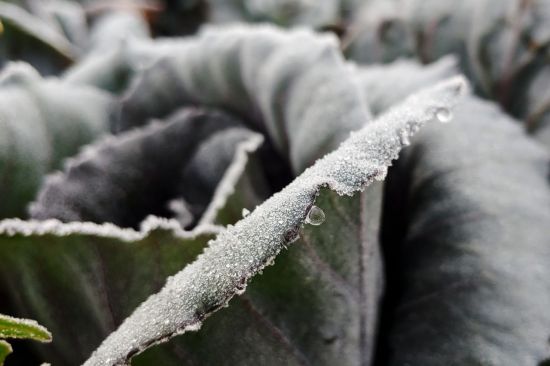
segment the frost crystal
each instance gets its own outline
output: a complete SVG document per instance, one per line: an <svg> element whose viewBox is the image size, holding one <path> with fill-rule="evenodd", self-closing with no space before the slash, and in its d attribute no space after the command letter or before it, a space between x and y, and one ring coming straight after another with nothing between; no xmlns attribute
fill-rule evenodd
<svg viewBox="0 0 550 366"><path fill-rule="evenodd" d="M198 329L204 319L225 305L234 295L243 293L249 279L264 268L295 237L298 229L304 223L321 187L329 187L341 195L351 195L386 174L387 168L408 139L403 135L412 136L424 123L437 119L435 111L453 108L459 97L467 91L466 81L461 77L456 77L413 95L401 104L350 136L338 149L319 160L284 189L270 198L243 219L218 235L194 262L169 279L162 290L145 301L135 311L118 329L108 337L84 365L90 366L127 364L131 356L156 343L164 342L174 335Z"/></svg>

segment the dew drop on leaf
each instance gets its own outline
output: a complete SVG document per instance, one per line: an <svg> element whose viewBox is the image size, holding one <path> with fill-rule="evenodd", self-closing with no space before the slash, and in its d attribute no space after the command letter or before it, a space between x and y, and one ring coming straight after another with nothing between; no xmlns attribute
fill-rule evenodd
<svg viewBox="0 0 550 366"><path fill-rule="evenodd" d="M447 108L438 108L435 113L437 120L443 123L445 123L449 122L452 118L452 112Z"/></svg>
<svg viewBox="0 0 550 366"><path fill-rule="evenodd" d="M315 206L312 206L307 215L305 222L309 224L317 226L322 224L325 220L325 215L324 211L320 208L314 205Z"/></svg>

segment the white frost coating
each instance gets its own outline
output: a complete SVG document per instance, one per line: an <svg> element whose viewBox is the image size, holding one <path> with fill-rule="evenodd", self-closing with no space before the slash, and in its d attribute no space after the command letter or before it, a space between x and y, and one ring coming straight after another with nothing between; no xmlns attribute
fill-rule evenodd
<svg viewBox="0 0 550 366"><path fill-rule="evenodd" d="M435 119L435 112L440 108L452 108L467 90L466 81L461 77L456 77L409 97L405 102L390 110L377 120L351 135L338 149L319 160L284 189L260 205L248 216L218 235L195 261L168 280L164 288L141 304L121 326L105 340L84 366L126 365L130 357L154 344L166 341L174 335L197 329L205 318L228 302L234 295L243 293L248 280L273 260L300 228L321 187L327 186L342 195L351 195L385 174L392 160L396 158L402 146L402 134L412 135L424 124Z"/></svg>
<svg viewBox="0 0 550 366"><path fill-rule="evenodd" d="M224 174L222 179L217 186L213 196L206 210L198 223L198 227L212 224L219 210L225 206L228 198L234 191L237 182L243 174L249 159L249 154L255 151L260 147L264 140L263 136L259 134L253 134L251 137L237 145L233 161L231 163Z"/></svg>
<svg viewBox="0 0 550 366"><path fill-rule="evenodd" d="M31 220L26 221L19 219L7 219L0 221L0 235L14 236L17 235L29 236L34 235L45 235L66 236L74 234L89 235L117 239L127 242L131 242L141 240L148 236L151 232L159 230L169 231L175 236L183 239L192 238L207 233L218 233L224 230L223 227L211 225L203 225L191 231L184 231L176 220L157 217L153 216L149 216L142 223L139 231L127 228L121 228L110 223L98 224L90 222L76 222L64 223L55 219L51 219L43 221Z"/></svg>

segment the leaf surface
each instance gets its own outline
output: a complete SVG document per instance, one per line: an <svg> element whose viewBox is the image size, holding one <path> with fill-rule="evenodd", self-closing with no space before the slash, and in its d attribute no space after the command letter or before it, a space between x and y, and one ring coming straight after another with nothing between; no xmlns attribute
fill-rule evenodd
<svg viewBox="0 0 550 366"><path fill-rule="evenodd" d="M391 160L396 158L404 140L403 136L412 134L423 124L433 119L441 108L451 108L465 89L464 80L459 78L451 80L412 96L401 106L390 111L376 122L368 125L353 135L334 152L329 154L308 169L287 187L266 201L247 217L220 234L195 261L167 281L165 287L138 307L117 330L108 337L84 365L114 365L127 363L129 358L155 343L166 341L169 337L199 328L204 319L223 306L235 295L243 292L249 279L274 259L277 254L296 238L296 234L308 214L321 187L327 186L341 195L351 195L373 181L383 179Z"/></svg>
<svg viewBox="0 0 550 366"><path fill-rule="evenodd" d="M9 316L0 314L0 338L4 339L9 338L19 338L30 339L42 342L51 342L52 338L51 334L47 329L40 325L35 321L27 319L14 318Z"/></svg>
<svg viewBox="0 0 550 366"><path fill-rule="evenodd" d="M160 289L166 277L175 273L197 256L221 228L209 225L192 232L183 232L177 222L150 218L143 223L140 231L119 228L111 224L73 223L65 224L55 220L49 220L41 222L10 219L0 222L0 257L2 261L0 269L2 288L12 295L1 306L11 308L4 310L23 316L32 316L47 327L56 336L49 346L32 345L48 360L56 364L80 364L107 335L142 301L150 294Z"/></svg>
<svg viewBox="0 0 550 366"><path fill-rule="evenodd" d="M550 305L550 276L547 264L550 257L550 194L548 179L550 158L545 150L524 135L517 123L491 103L471 98L455 110L455 123L444 129L433 126L420 133L410 149L406 150L389 176L383 231L384 250L387 258L388 292L383 320L382 357L377 363L393 365L518 365L537 364L548 357L548 342L550 319L546 310Z"/></svg>
<svg viewBox="0 0 550 366"><path fill-rule="evenodd" d="M31 216L37 219L56 218L65 222L76 221L109 222L122 227L137 227L147 215L170 216L169 201L182 198L188 218L181 218L189 224L197 222L208 205L219 182L232 162L237 145L254 139L254 145L249 150L255 150L261 142L261 137L240 126L238 121L223 113L184 108L164 123L157 122L144 128L115 136L111 136L88 147L78 156L67 162L65 171L48 177L35 203L31 205ZM88 187L96 187L91 193Z"/></svg>
<svg viewBox="0 0 550 366"><path fill-rule="evenodd" d="M108 116L112 100L110 95L91 87L68 85L54 78L44 80L29 65L22 63L11 63L0 75L0 143L0 192L2 199L0 206L0 217L24 216L26 204L33 199L45 173L60 167L62 159L77 152L80 147L108 130Z"/></svg>
<svg viewBox="0 0 550 366"><path fill-rule="evenodd" d="M2 366L4 363L6 357L13 351L11 345L7 342L3 340L0 340L0 366Z"/></svg>
<svg viewBox="0 0 550 366"><path fill-rule="evenodd" d="M237 26L225 28L208 28L190 40L174 53L160 60L143 72L133 87L124 97L115 124L118 130L124 130L145 124L151 118L163 118L182 105L198 104L211 106L236 113L247 122L250 128L265 134L266 138L289 163L295 173L301 172L316 160L337 147L347 136L350 131L360 128L370 117L360 89L354 79L354 73L341 57L335 37L328 35L316 35L307 29L284 31L266 25L253 27Z"/></svg>

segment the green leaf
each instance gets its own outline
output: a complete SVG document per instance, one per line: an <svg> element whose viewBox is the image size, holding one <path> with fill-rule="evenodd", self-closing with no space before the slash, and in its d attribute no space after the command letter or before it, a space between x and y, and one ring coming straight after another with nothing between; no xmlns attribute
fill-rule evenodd
<svg viewBox="0 0 550 366"><path fill-rule="evenodd" d="M550 54L550 8L547 1L541 0L523 2L514 0L470 0L458 2L450 0L414 0L404 3L397 1L375 0L365 3L357 16L345 42L348 56L360 62L386 62L413 55L425 63L433 62L445 55L454 54L460 61L461 70L467 75L480 95L497 101L511 114L524 121L528 131L550 148L550 97L547 86L550 72L548 61Z"/></svg>
<svg viewBox="0 0 550 366"><path fill-rule="evenodd" d="M7 342L3 340L0 340L0 366L2 366L4 363L5 358L13 351L10 344Z"/></svg>
<svg viewBox="0 0 550 366"><path fill-rule="evenodd" d="M404 104L390 111L374 123L368 125L351 137L335 151L320 160L279 193L271 197L245 218L218 235L195 261L168 280L164 288L139 306L114 333L110 335L84 365L111 365L128 363L129 358L156 343L164 342L175 335L200 328L204 319L225 305L234 295L243 293L249 279L273 261L279 252L296 239L297 232L304 222L321 188L326 186L341 195L352 195L374 181L384 179L388 166L408 139L421 125L435 118L442 109L452 107L466 87L462 78L451 80L408 98Z"/></svg>
<svg viewBox="0 0 550 366"><path fill-rule="evenodd" d="M437 82L458 74L455 57L447 56L429 65L424 66L417 62L412 60L400 60L387 64L381 64L364 66L358 67L357 71L359 84L363 86L364 93L371 111L375 116L386 110L393 105L399 102L409 95L427 86L435 84ZM393 85L389 89L388 85Z"/></svg>
<svg viewBox="0 0 550 366"><path fill-rule="evenodd" d="M263 140L259 134L240 144L236 147L234 159L227 168L222 179L217 186L206 209L200 218L198 225L213 224L225 226L239 221L247 211L251 211L271 195L271 190L261 164L261 155L258 149ZM206 160L211 160L211 154L205 149L203 153L203 158L194 160L193 165L197 168L190 171L202 171L204 164L208 164ZM193 177L189 176L188 181L193 182ZM223 143L220 141L212 141L212 143Z"/></svg>
<svg viewBox="0 0 550 366"><path fill-rule="evenodd" d="M22 60L30 63L44 74L55 74L70 64L74 60L76 53L71 44L56 28L41 19L30 14L23 9L15 5L0 0L0 21L2 28L0 34L0 68L4 67L10 60Z"/></svg>
<svg viewBox="0 0 550 366"><path fill-rule="evenodd" d="M47 172L60 167L62 159L77 152L81 145L88 143L108 129L108 116L112 100L110 95L90 87L82 86L68 85L56 79L42 79L30 66L23 63L11 63L0 75L0 143L0 194L2 198L0 205L0 217L24 216L27 203L35 196L43 177Z"/></svg>
<svg viewBox="0 0 550 366"><path fill-rule="evenodd" d="M42 342L51 342L52 338L51 334L47 329L40 325L34 320L14 318L12 317L0 314L0 339L13 338L17 338L30 339Z"/></svg>
<svg viewBox="0 0 550 366"><path fill-rule="evenodd" d="M549 248L550 196L548 182L550 157L546 151L523 133L517 123L491 103L472 98L465 101L455 112L455 122L446 128L426 128L403 154L389 175L382 241L387 259L388 289L381 329L382 357L375 364L402 365L534 365L548 357L550 290Z"/></svg>
<svg viewBox="0 0 550 366"><path fill-rule="evenodd" d="M282 31L270 26L247 27L243 26L207 29L144 71L122 100L115 125L119 131L146 124L151 118L164 118L183 105L206 105L234 112L247 122L250 128L265 133L277 152L289 162L294 172L299 173L319 158L333 150L348 136L349 132L363 126L370 118L360 89L354 79L354 72L342 58L335 38L329 35L317 35L307 30Z"/></svg>
<svg viewBox="0 0 550 366"><path fill-rule="evenodd" d="M167 276L174 274L197 256L221 228L212 226L204 226L192 232L183 232L177 222L150 218L144 222L140 231L119 228L109 224L76 223L64 224L54 220L39 222L11 219L0 222L0 257L2 261L0 268L0 282L7 293L13 294L1 306L10 305L13 313L24 316L32 316L56 335L52 344L47 347L35 346L43 356L54 364L80 364L107 335L116 328L131 311L151 294L160 289Z"/></svg>
<svg viewBox="0 0 550 366"><path fill-rule="evenodd" d="M187 333L173 339L169 343L154 347L133 359L132 365L145 365L156 360L168 364L186 362L202 365L216 364L247 365L297 365L310 364L323 365L367 363L372 356L379 299L382 291L381 264L378 249L378 229L382 191L382 184L377 182L355 197L344 197L323 188L315 203L326 213L326 221L320 226L306 225L300 229L300 238L278 256L274 265L264 269L263 274L255 277L247 287L245 294L232 300L228 308L220 311L206 321L198 332ZM179 358L173 351L170 358L168 351L175 348L179 349L186 358ZM240 336L235 337L236 328Z"/></svg>
<svg viewBox="0 0 550 366"><path fill-rule="evenodd" d="M221 112L212 112L195 109L183 109L164 123L154 123L144 128L109 137L89 146L79 155L68 161L65 172L48 176L36 202L30 206L31 216L36 219L55 218L66 222L75 221L109 222L124 227L136 227L149 215L170 216L170 201L179 200L181 221L184 226L191 226L197 223L209 204L216 189L227 169L234 165L237 170L246 163L241 156L235 160L235 153L243 143L249 145L248 150L252 151L258 148L262 140L261 136L242 127L237 120ZM90 185L96 188L90 192Z"/></svg>

